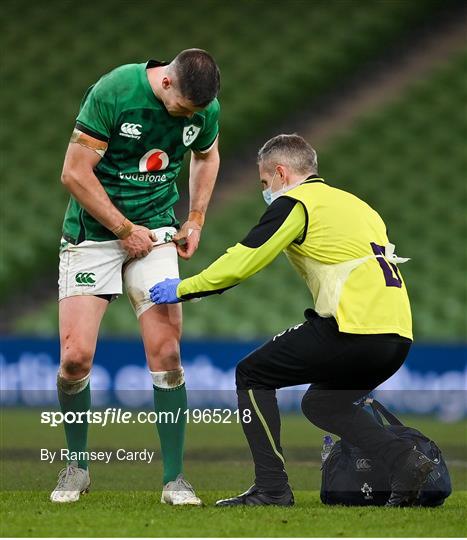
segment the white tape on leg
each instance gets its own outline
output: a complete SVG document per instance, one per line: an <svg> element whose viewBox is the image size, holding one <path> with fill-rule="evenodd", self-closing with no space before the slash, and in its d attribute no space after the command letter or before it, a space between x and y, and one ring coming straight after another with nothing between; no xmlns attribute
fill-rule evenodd
<svg viewBox="0 0 467 540"><path fill-rule="evenodd" d="M60 368L57 374L57 388L66 394L71 395L77 394L84 390L89 383L90 377L90 373L81 379L77 380L70 380L63 378Z"/></svg>
<svg viewBox="0 0 467 540"><path fill-rule="evenodd" d="M185 382L184 375L184 371L182 367L175 370L155 372L151 371L150 372L153 381L153 385L159 388L166 389L171 389L176 388L180 386Z"/></svg>

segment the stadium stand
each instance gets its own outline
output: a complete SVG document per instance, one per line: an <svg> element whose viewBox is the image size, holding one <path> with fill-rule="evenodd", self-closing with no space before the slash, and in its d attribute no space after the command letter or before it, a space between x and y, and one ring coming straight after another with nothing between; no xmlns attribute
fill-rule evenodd
<svg viewBox="0 0 467 540"><path fill-rule="evenodd" d="M397 246L399 255L413 258L403 268L413 306L416 339L433 340L455 340L465 334L465 315L463 309L466 293L464 269L466 265L464 244L466 235L465 207L466 203L465 173L467 160L464 144L467 137L467 123L460 111L467 98L467 52L462 52L423 82L418 82L395 101L363 118L348 132L333 139L327 147L320 150L320 172L329 183L357 194L379 210L389 227L390 238ZM185 334L190 336L233 337L243 339L272 334L300 320L302 310L311 303L305 287L291 269L284 257L279 257L270 267L236 289L185 307ZM223 207L221 212L213 210L205 228L202 246L196 257L187 263L181 263L181 273L186 276L203 268L230 245L243 237L265 208L259 191L256 186L238 196L237 200ZM104 331L125 334L137 329L130 309L125 300L119 300L109 311L103 325ZM55 307L50 304L42 316L21 321L19 329L25 330L38 329L54 331Z"/></svg>
<svg viewBox="0 0 467 540"><path fill-rule="evenodd" d="M4 299L20 284L53 283L55 276L59 230L67 196L57 183L66 143L83 90L103 73L122 63L154 57L169 58L182 48L196 45L210 50L223 68L222 103L222 153L232 156L238 146L305 105L340 86L357 66L377 57L403 37L413 23L435 17L440 2L352 1L344 19L340 2L313 2L313 8L293 14L277 39L260 39L257 22L261 19L261 35L274 34L280 25L282 5L274 3L239 2L232 11L216 2L201 0L199 4L203 19L192 25L181 3L171 3L162 30L152 25L153 20L127 3L121 3L118 17L129 39L113 42L115 19L110 23L103 16L110 10L110 0L102 0L92 12L76 6L71 21L66 2L49 2L46 9L39 4L28 4L29 16L20 27L7 26L2 38L7 48L20 52L26 69L19 69L15 58L5 57L2 67L4 78L12 83L2 88L4 110L1 137L5 159L2 203L3 228L14 233L15 242L3 240L0 283ZM466 159L460 142L467 128L459 112L459 102L465 98L465 55L390 106L361 121L357 128L320 150L321 172L328 181L358 194L377 207L391 226L390 234L401 255L414 257L404 270L414 304L416 337L427 339L451 339L463 335L462 294L464 290L460 244L464 223L460 208L466 197L461 182ZM292 273L283 257L269 269L228 294L186 306L185 335L231 336L244 339L270 334L296 322L310 301L298 277ZM201 250L193 261L181 265L183 276L201 269L233 242L240 240L264 209L260 195L256 192L240 194L228 207L212 208ZM56 334L56 303L52 301L15 322L16 332ZM106 333L133 334L137 325L124 299L111 307L102 325ZM4 13L11 20L20 18L23 2L8 3ZM52 52L33 36L47 30L54 48ZM51 25L46 14L53 3L56 12ZM236 40L223 40L224 34L236 32ZM209 34L204 29L215 21L216 31ZM429 263L434 255L447 262ZM446 280L445 267L455 268ZM11 124L20 135L11 136ZM414 206L427 210L422 213L413 211ZM417 279L418 272L424 272L423 280ZM97 33L96 20L102 20Z"/></svg>
<svg viewBox="0 0 467 540"><path fill-rule="evenodd" d="M395 102L360 120L350 133L344 133L319 152L320 172L330 183L360 196L377 209L388 224L390 237L401 255L413 258L403 268L413 305L415 336L426 340L453 339L465 335L466 251L462 248L466 235L466 187L465 182L467 125L465 116L459 113L467 99L467 52L463 52L425 81L416 84ZM282 260L236 290L227 292L217 306L198 304L186 310L186 332L244 336L253 323L258 334L270 334L300 319L300 309L310 301L305 297L303 284L299 286L286 261ZM225 236L217 241L225 246L242 238L247 223L251 223L261 210L260 194L252 193L250 198L224 210L222 217L209 223L209 240L203 244L203 257L216 256L214 237ZM223 317L209 316L211 310L222 309ZM228 231L222 224L229 224Z"/></svg>
<svg viewBox="0 0 467 540"><path fill-rule="evenodd" d="M200 20L192 21L182 2L141 2L136 10L134 2L121 2L117 11L114 2L103 0L89 9L89 5L55 0L42 4L22 0L4 2L3 13L8 22L2 34L3 49L15 52L2 57L2 75L7 84L2 85L2 113L1 142L3 154L3 186L1 205L2 224L6 233L2 243L3 256L0 265L0 293L5 301L27 282L38 289L49 288L52 292L55 280L59 232L67 197L59 185L60 170L69 134L83 93L100 75L123 63L145 60L149 57L170 58L182 48L197 46L210 50L223 68L222 99L222 150L225 155L233 153L239 142L245 142L266 125L283 118L303 103L309 103L317 96L344 82L353 69L394 44L417 23L433 16L440 4L433 0L423 2L354 0L343 18L341 2L314 1L312 7L306 2L291 2L287 24L283 24L283 4L273 2L237 2L229 8L225 3L202 0L196 3ZM115 39L115 28L120 25L119 39ZM35 38L47 32L47 40Z"/></svg>

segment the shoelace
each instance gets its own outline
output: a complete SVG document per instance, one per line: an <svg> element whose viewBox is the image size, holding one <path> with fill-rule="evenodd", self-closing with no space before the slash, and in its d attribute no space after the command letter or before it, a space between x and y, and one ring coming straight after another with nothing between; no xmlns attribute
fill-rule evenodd
<svg viewBox="0 0 467 540"><path fill-rule="evenodd" d="M192 486L188 481L183 478L179 478L177 481L178 484L181 485L186 488L186 490L194 493L194 490Z"/></svg>
<svg viewBox="0 0 467 540"><path fill-rule="evenodd" d="M77 471L76 467L70 466L72 465L68 465L67 467L62 469L59 473L58 483L57 488L58 491L63 490L59 488L69 487L67 485L68 480L69 481L73 481L74 477L76 477L78 471Z"/></svg>

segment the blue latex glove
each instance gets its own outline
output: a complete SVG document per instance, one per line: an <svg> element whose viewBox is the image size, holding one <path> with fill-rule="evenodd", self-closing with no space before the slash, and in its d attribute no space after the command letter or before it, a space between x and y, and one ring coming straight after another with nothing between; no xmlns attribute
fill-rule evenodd
<svg viewBox="0 0 467 540"><path fill-rule="evenodd" d="M178 285L182 280L178 278L166 278L164 281L157 283L149 289L150 295L150 299L156 304L172 304L177 303L182 301L177 295L177 289Z"/></svg>

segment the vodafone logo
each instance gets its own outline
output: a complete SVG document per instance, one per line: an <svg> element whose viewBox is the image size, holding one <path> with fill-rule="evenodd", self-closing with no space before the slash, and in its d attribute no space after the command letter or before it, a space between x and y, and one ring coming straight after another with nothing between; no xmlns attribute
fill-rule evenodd
<svg viewBox="0 0 467 540"><path fill-rule="evenodd" d="M146 153L142 156L139 162L139 172L149 172L162 170L166 169L169 164L169 158L166 152L162 150L158 149L152 149Z"/></svg>

